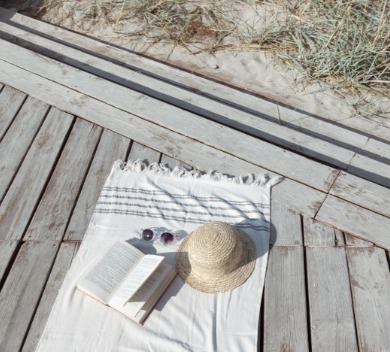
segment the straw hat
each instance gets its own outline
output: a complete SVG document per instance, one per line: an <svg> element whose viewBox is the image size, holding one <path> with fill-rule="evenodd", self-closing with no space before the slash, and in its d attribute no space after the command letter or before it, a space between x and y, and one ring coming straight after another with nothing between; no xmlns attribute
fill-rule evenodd
<svg viewBox="0 0 390 352"><path fill-rule="evenodd" d="M200 291L210 293L225 292L233 289L244 283L251 274L255 266L256 252L255 246L251 238L236 227L220 222L213 221L203 224L185 238L179 248L176 258L176 267L181 278L192 287Z"/></svg>

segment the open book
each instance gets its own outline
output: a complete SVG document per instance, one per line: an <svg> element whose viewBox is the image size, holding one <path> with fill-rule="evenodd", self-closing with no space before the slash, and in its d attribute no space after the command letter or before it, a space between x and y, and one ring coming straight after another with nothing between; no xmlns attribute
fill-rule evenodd
<svg viewBox="0 0 390 352"><path fill-rule="evenodd" d="M92 265L77 283L77 288L105 304L114 308L140 324L141 325L176 275L176 273L170 265L164 262L164 256L152 255L146 255L130 244L124 241L114 243L93 265Z"/></svg>

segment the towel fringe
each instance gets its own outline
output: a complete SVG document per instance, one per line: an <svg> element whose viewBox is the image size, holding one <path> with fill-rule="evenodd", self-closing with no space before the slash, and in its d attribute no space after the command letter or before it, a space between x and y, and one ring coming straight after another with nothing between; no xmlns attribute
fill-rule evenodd
<svg viewBox="0 0 390 352"><path fill-rule="evenodd" d="M121 160L117 160L114 164L114 169L119 170L133 172L143 172L147 174L168 176L172 176L182 178L195 178L193 179L205 178L220 182L231 183L246 185L258 185L267 187L269 189L283 180L283 176L277 176L270 178L269 173L256 175L250 174L244 176L230 176L219 172L215 170L210 170L209 172L205 173L198 170L188 170L177 166L173 169L172 169L161 163L153 163L148 165L140 160L131 161L125 162Z"/></svg>

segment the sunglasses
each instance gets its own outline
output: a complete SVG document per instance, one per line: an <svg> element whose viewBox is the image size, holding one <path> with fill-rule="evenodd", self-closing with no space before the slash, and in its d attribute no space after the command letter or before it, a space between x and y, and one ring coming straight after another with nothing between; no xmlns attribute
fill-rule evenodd
<svg viewBox="0 0 390 352"><path fill-rule="evenodd" d="M162 231L158 231L158 229L152 228L148 228L146 229L142 229L141 235L142 239L148 242L158 240L163 244L167 245L175 243L179 240L181 231L170 231L166 230Z"/></svg>

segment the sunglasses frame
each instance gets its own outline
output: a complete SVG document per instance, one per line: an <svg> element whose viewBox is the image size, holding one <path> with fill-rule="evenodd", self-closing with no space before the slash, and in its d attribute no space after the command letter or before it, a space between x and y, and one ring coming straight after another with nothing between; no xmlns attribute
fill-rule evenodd
<svg viewBox="0 0 390 352"><path fill-rule="evenodd" d="M169 245L174 244L178 241L181 236L179 236L179 231L171 231L165 228L149 227L150 228L141 229L140 236L144 241L149 242L155 242L157 239L161 243L165 245ZM151 238L146 238L148 237L143 235L145 231L151 231L153 235ZM168 237L172 236L172 240L168 240L164 238L167 236L163 236L164 234L171 235Z"/></svg>

